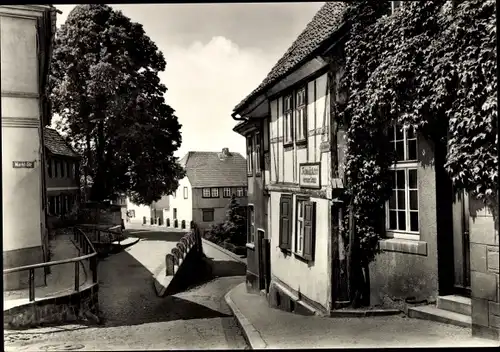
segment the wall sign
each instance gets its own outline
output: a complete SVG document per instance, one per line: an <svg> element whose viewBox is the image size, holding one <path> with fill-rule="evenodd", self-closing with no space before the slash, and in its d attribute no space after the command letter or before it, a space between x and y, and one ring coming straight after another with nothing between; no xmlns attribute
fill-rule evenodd
<svg viewBox="0 0 500 352"><path fill-rule="evenodd" d="M299 183L300 187L308 188L321 189L321 163L304 163L299 165Z"/></svg>
<svg viewBox="0 0 500 352"><path fill-rule="evenodd" d="M35 162L33 161L13 161L13 168L34 168L35 164Z"/></svg>

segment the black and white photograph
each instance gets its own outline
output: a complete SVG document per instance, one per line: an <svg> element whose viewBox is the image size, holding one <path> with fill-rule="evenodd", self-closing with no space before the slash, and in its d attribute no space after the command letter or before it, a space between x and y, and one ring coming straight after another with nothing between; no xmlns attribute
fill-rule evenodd
<svg viewBox="0 0 500 352"><path fill-rule="evenodd" d="M475 347L500 348L499 182L498 171L497 2L493 0L357 1L313 2L186 2L86 4L0 4L1 147L4 351L89 351L406 348Z"/></svg>

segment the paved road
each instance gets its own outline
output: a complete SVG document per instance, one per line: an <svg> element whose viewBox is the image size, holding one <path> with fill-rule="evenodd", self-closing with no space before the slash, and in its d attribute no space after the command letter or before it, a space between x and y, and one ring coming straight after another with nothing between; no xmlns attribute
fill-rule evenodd
<svg viewBox="0 0 500 352"><path fill-rule="evenodd" d="M138 243L117 254L110 256L99 264L100 293L99 298L104 324L100 326L69 325L20 331L5 331L5 350L127 350L166 349L246 349L246 344L239 328L224 300L224 296L231 288L244 281L244 268L226 255L210 248L207 254L219 267L224 266L226 270L218 270L220 276L184 292L169 297L161 298L156 296L152 282L152 272L160 265L169 246L180 238L181 233L150 230L132 234L142 239Z"/></svg>

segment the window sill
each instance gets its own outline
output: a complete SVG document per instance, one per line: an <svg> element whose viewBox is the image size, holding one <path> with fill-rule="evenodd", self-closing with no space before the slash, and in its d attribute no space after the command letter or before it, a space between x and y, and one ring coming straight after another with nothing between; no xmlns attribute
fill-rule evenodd
<svg viewBox="0 0 500 352"><path fill-rule="evenodd" d="M297 140L296 143L297 146L307 145L307 139L300 139L302 140Z"/></svg>
<svg viewBox="0 0 500 352"><path fill-rule="evenodd" d="M246 248L250 249L255 250L255 244L253 243L246 243Z"/></svg>
<svg viewBox="0 0 500 352"><path fill-rule="evenodd" d="M261 177L261 172L256 172L255 177Z"/></svg>
<svg viewBox="0 0 500 352"><path fill-rule="evenodd" d="M286 148L293 148L293 141L285 143L283 143L283 147Z"/></svg>
<svg viewBox="0 0 500 352"><path fill-rule="evenodd" d="M387 252L395 252L427 256L427 242L417 240L413 240L394 238L388 239L383 239L379 241L379 245L381 250Z"/></svg>

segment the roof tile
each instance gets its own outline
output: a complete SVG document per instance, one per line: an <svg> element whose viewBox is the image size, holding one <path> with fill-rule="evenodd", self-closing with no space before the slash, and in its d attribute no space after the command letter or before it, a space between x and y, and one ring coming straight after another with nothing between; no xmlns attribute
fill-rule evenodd
<svg viewBox="0 0 500 352"><path fill-rule="evenodd" d="M178 162L185 167L187 175L192 187L242 187L247 185L246 160L240 153L231 152L224 158L220 157L221 153L215 152L191 151Z"/></svg>
<svg viewBox="0 0 500 352"><path fill-rule="evenodd" d="M59 134L56 130L49 127L44 127L44 143L46 148L53 154L62 156L77 157L81 156L75 152L69 145L64 138L64 137Z"/></svg>

